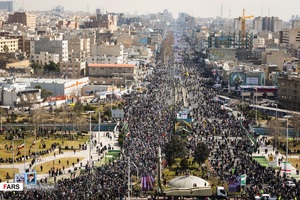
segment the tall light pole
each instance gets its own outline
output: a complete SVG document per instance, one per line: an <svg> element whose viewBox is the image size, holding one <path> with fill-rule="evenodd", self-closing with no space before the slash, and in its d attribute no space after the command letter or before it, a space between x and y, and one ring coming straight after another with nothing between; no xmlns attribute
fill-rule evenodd
<svg viewBox="0 0 300 200"><path fill-rule="evenodd" d="M258 126L257 119L257 88L255 88L256 92L255 95L256 99L255 104L255 120L256 126ZM254 95L253 97L253 104L254 102Z"/></svg>
<svg viewBox="0 0 300 200"><path fill-rule="evenodd" d="M110 104L111 108L111 119L112 117L112 102L113 94L114 90L113 92L114 83L112 84L111 93L111 100Z"/></svg>
<svg viewBox="0 0 300 200"><path fill-rule="evenodd" d="M288 162L288 118L285 120L287 120L286 133L287 137L286 144L286 162Z"/></svg>
<svg viewBox="0 0 300 200"><path fill-rule="evenodd" d="M130 162L130 157L128 157L128 161L119 161L122 162L128 162L128 166L130 166L131 163L136 169L137 175L136 174L137 178L138 181L139 176L139 172L138 168L134 162ZM128 185L130 185L131 191L132 193L132 185L129 177L128 181ZM130 167L129 169L128 175L130 178ZM130 198L130 195L128 194L129 195L128 198Z"/></svg>
<svg viewBox="0 0 300 200"><path fill-rule="evenodd" d="M12 149L13 163L12 162L13 166L13 181L15 176L14 169L14 141L17 140L21 140L18 138L13 138L12 141ZM24 172L25 170L25 161L24 163ZM25 137L24 139L24 147L25 145ZM25 153L24 155L24 161L25 159Z"/></svg>
<svg viewBox="0 0 300 200"><path fill-rule="evenodd" d="M99 106L98 117L99 117L98 122L98 143L100 143L100 139L101 135L100 136L101 128L100 129L101 121L101 115L100 108Z"/></svg>
<svg viewBox="0 0 300 200"><path fill-rule="evenodd" d="M128 200L130 200L130 186L131 184L130 175L131 177L130 172L130 158L128 155Z"/></svg>
<svg viewBox="0 0 300 200"><path fill-rule="evenodd" d="M277 111L278 107L278 104L276 102L276 119L277 121L278 113L278 109Z"/></svg>
<svg viewBox="0 0 300 200"><path fill-rule="evenodd" d="M91 156L92 142L92 137L91 139L92 134L92 130L91 117L92 113L96 112L94 111L90 111L86 112L89 113L90 127L89 128L90 132L89 137L90 135L90 143L89 147L90 145L89 152L89 170L91 174L92 163L91 165Z"/></svg>

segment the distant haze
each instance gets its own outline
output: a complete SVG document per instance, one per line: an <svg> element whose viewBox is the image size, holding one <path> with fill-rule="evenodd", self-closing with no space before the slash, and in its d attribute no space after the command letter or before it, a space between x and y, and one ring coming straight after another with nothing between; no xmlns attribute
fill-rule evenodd
<svg viewBox="0 0 300 200"><path fill-rule="evenodd" d="M120 12L132 14L142 14L162 12L165 9L173 13L173 17L177 18L179 12L185 12L196 17L215 17L221 15L221 4L223 4L223 18L229 18L229 10L231 10L230 18L236 18L242 15L242 9L246 8L246 15L262 16L275 16L286 21L290 19L292 15L300 14L300 0L224 0L18 0L18 3L21 8L23 3L26 11L39 10L43 11L51 9L58 5L64 6L65 11L69 10L74 11L89 11L91 13L95 13L95 9L99 7L102 11L113 12Z"/></svg>

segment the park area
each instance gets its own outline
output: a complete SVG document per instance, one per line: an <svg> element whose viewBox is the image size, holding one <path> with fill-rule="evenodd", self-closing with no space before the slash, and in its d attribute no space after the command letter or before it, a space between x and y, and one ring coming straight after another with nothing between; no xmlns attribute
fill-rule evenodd
<svg viewBox="0 0 300 200"><path fill-rule="evenodd" d="M0 136L0 178L2 181L7 179L11 179L13 175L19 172L19 169L15 167L14 172L12 169L13 159L14 157L14 166L19 165L24 163L24 156L25 154L27 164L35 165L34 160L34 154L37 153L38 159L43 160L47 159L47 157L70 151L81 150L85 144L89 141L89 135L76 132L59 132L53 133L47 132L39 132L37 139L32 132L26 131L20 131L16 132L8 131L4 131ZM53 161L46 162L42 164L36 164L36 170L38 174L42 174L47 173L53 166L55 169L66 168L71 167L73 163L77 164L79 162L84 158L80 157L79 158L73 157L69 158L67 157L62 159L58 159ZM42 165L43 170L39 167Z"/></svg>

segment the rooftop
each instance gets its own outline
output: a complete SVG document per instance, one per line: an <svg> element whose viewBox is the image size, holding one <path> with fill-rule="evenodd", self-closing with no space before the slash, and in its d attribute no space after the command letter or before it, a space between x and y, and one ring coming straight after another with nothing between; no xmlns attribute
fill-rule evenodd
<svg viewBox="0 0 300 200"><path fill-rule="evenodd" d="M136 66L133 64L99 64L91 63L93 64L89 64L88 67L93 67L108 68L133 68Z"/></svg>

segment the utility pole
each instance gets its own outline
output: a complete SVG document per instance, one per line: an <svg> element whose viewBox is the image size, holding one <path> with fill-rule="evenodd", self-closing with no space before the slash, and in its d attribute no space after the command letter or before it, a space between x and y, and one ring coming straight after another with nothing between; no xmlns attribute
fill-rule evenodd
<svg viewBox="0 0 300 200"><path fill-rule="evenodd" d="M130 158L128 155L128 200L130 200L130 186L131 182L130 177Z"/></svg>

